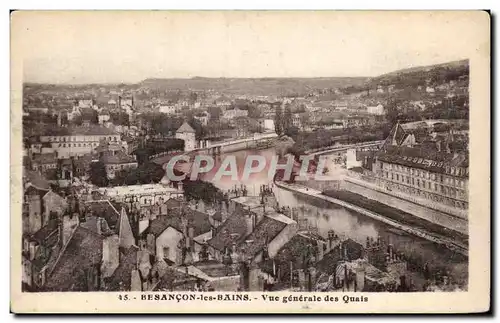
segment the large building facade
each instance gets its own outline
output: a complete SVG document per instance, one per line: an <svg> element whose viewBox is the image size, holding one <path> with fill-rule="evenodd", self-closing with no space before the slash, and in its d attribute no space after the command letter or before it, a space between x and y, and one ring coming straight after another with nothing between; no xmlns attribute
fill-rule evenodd
<svg viewBox="0 0 500 323"><path fill-rule="evenodd" d="M51 129L44 134L40 136L41 149L40 153L48 153L55 152L58 159L67 158L74 156L82 156L93 152L94 149L103 141L120 143L120 135L114 131L104 127L94 126L88 127L62 127Z"/></svg>
<svg viewBox="0 0 500 323"><path fill-rule="evenodd" d="M392 192L401 192L416 197L464 210L468 210L468 179L469 175L468 154L463 151L451 151L449 136L446 142L437 141L424 144L415 142L415 133L398 124L392 131L383 148L377 153L373 167L373 171L376 177L377 184L386 190Z"/></svg>

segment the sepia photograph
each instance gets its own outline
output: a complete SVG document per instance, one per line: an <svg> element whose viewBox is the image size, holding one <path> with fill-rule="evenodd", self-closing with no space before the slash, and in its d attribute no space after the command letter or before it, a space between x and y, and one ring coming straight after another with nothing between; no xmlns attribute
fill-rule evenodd
<svg viewBox="0 0 500 323"><path fill-rule="evenodd" d="M146 311L145 303L163 312L175 312L169 301L191 311L239 311L276 306L290 306L303 311L332 312L384 312L385 297L407 297L386 310L432 312L437 299L445 303L443 311L460 312L459 302L452 303L453 296L471 302L463 310L489 309L490 202L489 197L489 101L490 17L483 11L398 12L328 11L19 11L11 13L11 98L12 276L11 297L21 311L84 310L86 300L94 300L92 308L109 311L104 297L111 297L114 312ZM428 295L433 301L412 308L412 296L417 303ZM83 301L70 304L76 295ZM99 291L100 303L92 295Z"/></svg>

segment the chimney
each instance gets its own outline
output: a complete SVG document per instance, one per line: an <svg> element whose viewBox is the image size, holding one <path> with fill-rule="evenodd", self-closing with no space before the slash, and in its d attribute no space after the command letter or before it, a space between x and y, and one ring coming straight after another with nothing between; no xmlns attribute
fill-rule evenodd
<svg viewBox="0 0 500 323"><path fill-rule="evenodd" d="M316 260L321 261L323 259L324 255L324 245L322 241L318 240L317 241L318 255L318 259Z"/></svg>
<svg viewBox="0 0 500 323"><path fill-rule="evenodd" d="M194 228L192 225L188 227L188 234L189 246L187 247L194 249Z"/></svg>
<svg viewBox="0 0 500 323"><path fill-rule="evenodd" d="M393 251L393 245L391 244L389 244L388 247L389 260L392 261L394 260L395 256L394 252Z"/></svg>
<svg viewBox="0 0 500 323"><path fill-rule="evenodd" d="M141 277L145 278L146 279L150 276L152 265L151 267L149 252L146 250L138 250L137 253L137 264Z"/></svg>
<svg viewBox="0 0 500 323"><path fill-rule="evenodd" d="M156 242L154 234L150 233L149 233L146 238L146 247L147 249L151 254L155 254L156 252Z"/></svg>
<svg viewBox="0 0 500 323"><path fill-rule="evenodd" d="M79 217L77 214L71 215L73 216L65 215L63 217L59 227L60 239L61 247L64 247L67 243L71 237L75 229L78 227L79 223Z"/></svg>
<svg viewBox="0 0 500 323"><path fill-rule="evenodd" d="M246 230L247 228L245 235L247 236L251 234L254 231L255 227L254 228L255 222L255 214L251 212L249 212L249 213L245 215L246 225Z"/></svg>
<svg viewBox="0 0 500 323"><path fill-rule="evenodd" d="M96 223L97 229L97 234L100 235L102 234L102 219L101 217L97 217L96 219L97 225Z"/></svg>
<svg viewBox="0 0 500 323"><path fill-rule="evenodd" d="M188 222L186 218L184 216L181 220L181 225L183 233L183 236L186 240L186 248L188 244Z"/></svg>
<svg viewBox="0 0 500 323"><path fill-rule="evenodd" d="M364 261L360 262L358 268L357 266L356 275L356 292L361 292L364 290L365 280L365 269L366 263L367 262Z"/></svg>

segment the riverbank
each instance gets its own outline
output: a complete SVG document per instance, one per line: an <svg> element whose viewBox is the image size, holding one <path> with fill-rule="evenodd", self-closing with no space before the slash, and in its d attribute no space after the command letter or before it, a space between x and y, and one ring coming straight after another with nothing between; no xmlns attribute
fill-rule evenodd
<svg viewBox="0 0 500 323"><path fill-rule="evenodd" d="M371 210L378 214L382 214L387 217L398 222L404 223L420 230L428 230L439 234L452 240L456 240L465 245L468 243L468 237L461 233L439 225L411 214L366 197L349 191L341 190L336 190L327 190L323 192L324 195L338 199L366 209Z"/></svg>
<svg viewBox="0 0 500 323"><path fill-rule="evenodd" d="M432 232L426 229L409 225L367 209L339 199L325 195L320 191L297 184L293 184L276 181L275 185L283 189L308 196L326 201L340 206L376 220L385 224L389 225L407 233L427 240L446 247L451 250L466 256L468 255L468 245L461 241L444 236L438 233Z"/></svg>

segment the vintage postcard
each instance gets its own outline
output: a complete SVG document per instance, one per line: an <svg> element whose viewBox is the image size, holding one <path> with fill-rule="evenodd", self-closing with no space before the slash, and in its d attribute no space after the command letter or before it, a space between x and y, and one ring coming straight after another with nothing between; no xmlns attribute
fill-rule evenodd
<svg viewBox="0 0 500 323"><path fill-rule="evenodd" d="M11 13L11 308L14 313L478 313L490 310L490 13L477 11L17 11Z"/></svg>

